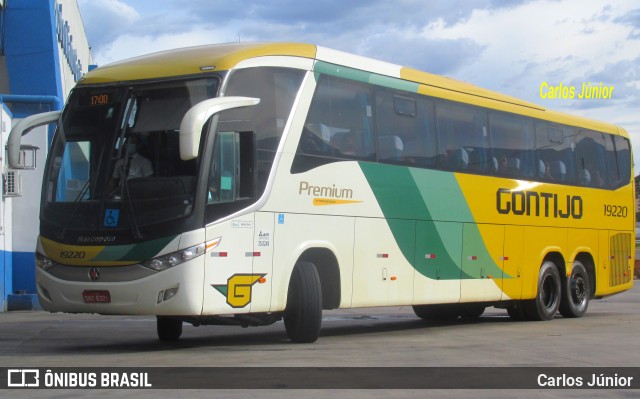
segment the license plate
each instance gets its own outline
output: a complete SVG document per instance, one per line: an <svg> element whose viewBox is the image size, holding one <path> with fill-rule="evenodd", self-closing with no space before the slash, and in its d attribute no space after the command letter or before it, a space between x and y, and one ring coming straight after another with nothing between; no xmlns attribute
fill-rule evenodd
<svg viewBox="0 0 640 399"><path fill-rule="evenodd" d="M110 303L111 301L110 292L107 290L84 290L83 293L83 298L85 303Z"/></svg>

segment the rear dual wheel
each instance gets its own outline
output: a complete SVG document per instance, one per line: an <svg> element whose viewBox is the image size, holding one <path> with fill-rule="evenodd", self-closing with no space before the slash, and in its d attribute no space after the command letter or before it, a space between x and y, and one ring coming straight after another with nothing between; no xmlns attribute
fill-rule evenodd
<svg viewBox="0 0 640 399"><path fill-rule="evenodd" d="M534 321L550 320L554 317L559 308L562 295L562 288L560 275L557 267L553 261L545 261L542 265L540 269L538 281L536 298L531 300L526 300L521 302L522 310L526 319Z"/></svg>
<svg viewBox="0 0 640 399"><path fill-rule="evenodd" d="M584 266L580 261L576 260L573 264L572 270L569 276L565 279L563 289L559 310L562 316L569 318L575 318L582 317L586 312L588 307L590 296L590 287L589 276Z"/></svg>
<svg viewBox="0 0 640 399"><path fill-rule="evenodd" d="M570 275L565 278L561 278L556 265L551 261L545 261L541 267L539 274L537 296L532 300L516 301L507 309L510 316L516 320L526 319L536 321L552 319L558 311L563 316L569 318L581 317L587 312L590 296L590 287L589 276L584 266L580 261L575 260Z"/></svg>

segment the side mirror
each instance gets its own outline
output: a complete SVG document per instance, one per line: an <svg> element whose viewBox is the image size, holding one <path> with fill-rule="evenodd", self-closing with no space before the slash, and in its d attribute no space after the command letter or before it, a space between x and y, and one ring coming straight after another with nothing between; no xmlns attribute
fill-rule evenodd
<svg viewBox="0 0 640 399"><path fill-rule="evenodd" d="M58 120L62 111L52 111L49 112L32 115L21 120L12 128L7 141L7 154L9 167L13 169L21 169L26 168L20 163L21 141L21 137L26 134L32 129L36 127L59 121Z"/></svg>
<svg viewBox="0 0 640 399"><path fill-rule="evenodd" d="M222 111L230 109L252 106L259 104L260 99L247 97L218 97L202 101L188 110L181 122L179 136L180 156L182 160L190 160L198 157L198 152L202 130L208 119L213 115Z"/></svg>

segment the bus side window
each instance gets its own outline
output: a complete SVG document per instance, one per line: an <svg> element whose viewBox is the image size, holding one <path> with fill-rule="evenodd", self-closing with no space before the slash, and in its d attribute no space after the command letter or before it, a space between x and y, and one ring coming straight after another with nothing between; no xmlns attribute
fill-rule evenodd
<svg viewBox="0 0 640 399"><path fill-rule="evenodd" d="M403 159L403 155L405 148L405 141L415 141L418 133L417 122L417 113L416 100L407 96L401 96L400 92L396 94L387 89L381 89L376 92L376 127L377 135L376 140L377 154L377 158L379 162L400 163Z"/></svg>
<svg viewBox="0 0 640 399"><path fill-rule="evenodd" d="M616 154L618 162L620 181L618 186L625 185L629 183L631 179L631 170L632 166L631 159L631 149L629 140L620 136L615 136L614 138L616 146Z"/></svg>
<svg viewBox="0 0 640 399"><path fill-rule="evenodd" d="M511 177L530 177L534 176L536 172L534 166L533 152L534 146L533 123L525 118L495 112L490 114L490 125L493 154L493 172L500 176Z"/></svg>
<svg viewBox="0 0 640 399"><path fill-rule="evenodd" d="M631 176L631 152L629 142L627 139L619 136L610 136L610 140L607 140L607 153L609 176L609 180L608 184L610 188L617 188L629 183Z"/></svg>
<svg viewBox="0 0 640 399"><path fill-rule="evenodd" d="M576 129L567 126L553 125L546 123L537 123L535 127L536 135L536 158L546 166L537 168L540 175L538 177L542 180L556 181L569 184L576 184L576 179L574 141L574 137L576 134Z"/></svg>
<svg viewBox="0 0 640 399"><path fill-rule="evenodd" d="M252 197L257 198L264 192L287 121L290 115L297 92L304 75L303 70L277 67L251 67L233 70L230 74L224 96L246 96L260 99L260 103L251 107L245 107L227 110L220 115L218 124L226 123L224 128L218 127L218 131L229 131L234 130L240 133L240 150L243 156L240 160L242 166L244 162L255 162L255 169L253 175L256 180L252 182L241 178L238 195L242 198ZM244 158L244 154L249 147L254 148L254 153L251 159ZM245 194L251 190L251 195ZM252 132L250 136L246 134Z"/></svg>
<svg viewBox="0 0 640 399"><path fill-rule="evenodd" d="M298 155L294 164L301 162L311 164L322 161L307 159L306 155L327 157L334 160L345 159L355 159L368 160L372 158L374 153L371 95L371 87L363 84L334 77L322 75L318 83L297 150ZM300 168L305 169L305 165L299 165ZM325 159L324 164L329 160Z"/></svg>
<svg viewBox="0 0 640 399"><path fill-rule="evenodd" d="M437 149L433 125L433 103L422 96L417 96L413 94L385 88L379 88L376 92L376 120L377 142L377 158L380 162L397 163L419 167L434 167L436 163Z"/></svg>
<svg viewBox="0 0 640 399"><path fill-rule="evenodd" d="M605 186L606 168L606 156L605 137L601 133L583 130L576 136L576 155L577 161L578 183L584 186L600 188Z"/></svg>
<svg viewBox="0 0 640 399"><path fill-rule="evenodd" d="M485 112L475 107L464 106L446 102L436 104L436 119L438 136L439 160L439 168L447 170L467 170L482 173L489 171L490 162L488 158L490 141L488 136L487 117Z"/></svg>

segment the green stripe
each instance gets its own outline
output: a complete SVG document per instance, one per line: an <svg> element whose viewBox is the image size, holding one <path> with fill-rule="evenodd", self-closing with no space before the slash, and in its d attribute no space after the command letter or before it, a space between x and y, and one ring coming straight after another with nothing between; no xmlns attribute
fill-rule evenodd
<svg viewBox="0 0 640 399"><path fill-rule="evenodd" d="M453 173L361 162L360 166L374 194L398 245L407 261L421 274L432 279L468 279L481 278L480 273L473 267L478 264L483 264L485 275L502 276L502 270L494 261L487 249L460 187ZM470 265L462 260L463 244L465 253L471 253L478 257L478 261ZM438 254L435 259L426 259L424 254ZM413 225L406 224L409 221L416 221ZM463 241L463 230L466 235Z"/></svg>
<svg viewBox="0 0 640 399"><path fill-rule="evenodd" d="M111 261L122 260L125 256L136 244L131 244L129 245L106 246L99 254L94 257L93 261Z"/></svg>
<svg viewBox="0 0 640 399"><path fill-rule="evenodd" d="M172 236L166 237L135 244L111 246L106 246L92 261L142 261L154 258L174 239L178 236L176 235Z"/></svg>
<svg viewBox="0 0 640 399"><path fill-rule="evenodd" d="M321 61L317 61L314 68L316 82L321 74L324 74L334 76L365 83L416 93L419 87L419 84L392 77L376 74Z"/></svg>

